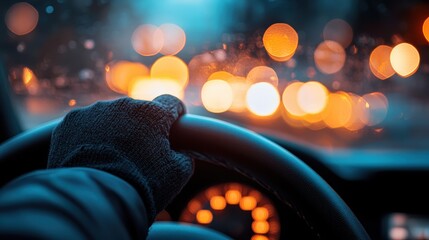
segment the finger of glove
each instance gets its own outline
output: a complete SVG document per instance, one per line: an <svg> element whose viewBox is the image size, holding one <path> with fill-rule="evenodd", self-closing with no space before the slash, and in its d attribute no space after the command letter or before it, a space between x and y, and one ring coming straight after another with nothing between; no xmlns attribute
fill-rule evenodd
<svg viewBox="0 0 429 240"><path fill-rule="evenodd" d="M171 95L166 94L164 95L159 96L153 100L153 102L158 103L164 107L169 113L173 115L174 119L174 122L178 117L182 115L186 112L186 110L185 106L181 100Z"/></svg>
<svg viewBox="0 0 429 240"><path fill-rule="evenodd" d="M173 96L169 95L162 95L151 101L145 101L127 98L121 100L119 106L128 113L130 118L136 120L145 126L150 126L152 130L153 130L162 134L162 136L168 136L170 129L173 124L179 117L181 115L185 113L185 107L183 103L177 98Z"/></svg>

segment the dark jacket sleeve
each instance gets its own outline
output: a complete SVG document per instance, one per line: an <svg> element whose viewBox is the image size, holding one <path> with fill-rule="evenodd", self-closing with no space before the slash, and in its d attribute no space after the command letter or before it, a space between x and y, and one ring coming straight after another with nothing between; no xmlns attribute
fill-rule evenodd
<svg viewBox="0 0 429 240"><path fill-rule="evenodd" d="M145 239L148 229L148 223L145 206L137 192L131 185L119 178L103 171L87 168L60 168L33 172L17 179L7 185L0 190L0 239Z"/></svg>

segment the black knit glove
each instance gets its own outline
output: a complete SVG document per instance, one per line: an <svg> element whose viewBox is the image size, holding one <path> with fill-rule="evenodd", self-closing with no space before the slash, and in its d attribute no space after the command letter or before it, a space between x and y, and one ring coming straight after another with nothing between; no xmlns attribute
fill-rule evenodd
<svg viewBox="0 0 429 240"><path fill-rule="evenodd" d="M91 106L71 111L56 128L53 133L48 162L48 168L71 167L86 167L98 169L111 173L125 180L135 187L142 197L148 209L148 218L150 223L154 220L155 216L177 195L190 178L193 170L193 160L187 156L172 150L168 138L170 129L174 121L185 112L184 106L180 100L170 95L163 95L150 102L123 98L118 100L106 102L99 102Z"/></svg>

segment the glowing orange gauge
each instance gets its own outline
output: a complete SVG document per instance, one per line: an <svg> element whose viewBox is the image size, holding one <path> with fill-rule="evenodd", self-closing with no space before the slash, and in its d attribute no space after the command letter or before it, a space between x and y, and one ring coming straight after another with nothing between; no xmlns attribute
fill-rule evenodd
<svg viewBox="0 0 429 240"><path fill-rule="evenodd" d="M270 200L257 190L248 186L238 183L227 183L211 187L200 193L189 201L187 208L181 213L180 221L190 223L202 225L226 234L234 239L253 239L257 236L261 239L275 240L280 238L280 224L278 215L274 206Z"/></svg>

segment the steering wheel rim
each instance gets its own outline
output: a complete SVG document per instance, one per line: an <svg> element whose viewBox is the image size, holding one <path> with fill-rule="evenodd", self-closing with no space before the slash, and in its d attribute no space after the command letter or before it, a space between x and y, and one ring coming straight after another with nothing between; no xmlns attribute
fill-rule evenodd
<svg viewBox="0 0 429 240"><path fill-rule="evenodd" d="M178 119L171 129L170 138L172 145L177 149L188 152L199 159L211 161L237 171L259 183L262 187L266 188L295 211L319 237L326 239L370 239L364 228L346 204L328 184L315 172L303 162L286 150L267 139L249 130L222 121L196 115L186 114ZM25 132L9 140L0 146L0 168L14 170L0 176L0 184L2 185L13 178L29 171L46 167L47 154L49 150L50 137L53 130L60 120L56 120L37 128ZM29 156L40 161L29 161ZM18 170L15 165L21 166Z"/></svg>

